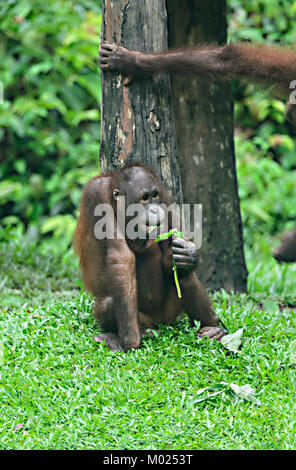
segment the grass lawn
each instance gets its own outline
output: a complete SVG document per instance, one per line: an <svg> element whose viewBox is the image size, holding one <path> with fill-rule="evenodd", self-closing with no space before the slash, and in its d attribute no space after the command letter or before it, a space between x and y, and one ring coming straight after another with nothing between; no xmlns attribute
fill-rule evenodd
<svg viewBox="0 0 296 470"><path fill-rule="evenodd" d="M220 344L198 339L185 318L179 320L174 326L163 327L151 338L144 338L141 349L126 353L112 353L91 339L99 331L92 316L92 299L79 288L77 263L72 254L47 243L38 248L22 242L20 237L16 235L0 245L0 312L0 391L0 449L295 449L296 445L296 381L295 306L296 266L278 266L267 252L257 249L247 253L249 271L249 295L228 295L222 291L212 296L217 313L221 317L231 333L242 327L244 331L242 344L239 353L230 352ZM261 405L239 398L235 400L225 392L201 402L196 401L198 390L222 382L241 385L250 384L255 390Z"/></svg>

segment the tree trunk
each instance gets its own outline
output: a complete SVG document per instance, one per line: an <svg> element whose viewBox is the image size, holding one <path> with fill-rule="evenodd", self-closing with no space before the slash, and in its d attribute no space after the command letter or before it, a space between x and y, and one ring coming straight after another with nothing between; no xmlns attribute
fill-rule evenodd
<svg viewBox="0 0 296 470"><path fill-rule="evenodd" d="M111 170L122 166L125 161L139 161L147 164L156 170L165 185L169 189L177 203L182 203L182 192L179 166L178 162L176 138L171 99L170 76L155 76L145 79L135 79L128 88L123 86L123 76L112 73L102 73L102 80L101 143L100 160L102 171ZM167 49L167 20L165 0L115 0L103 0L103 13L101 41L112 43L131 49L142 51L154 51Z"/></svg>
<svg viewBox="0 0 296 470"><path fill-rule="evenodd" d="M247 271L243 252L242 229L239 200L238 196L233 137L233 98L230 84L222 84L210 79L179 77L173 76L172 81L173 104L180 159L180 166L184 199L185 204L201 203L203 211L203 233L199 274L200 279L208 288L215 289L223 288L229 291L246 291L247 281ZM167 0L168 15L169 47L174 48L188 45L192 46L203 42L223 44L226 40L227 30L225 0Z"/></svg>

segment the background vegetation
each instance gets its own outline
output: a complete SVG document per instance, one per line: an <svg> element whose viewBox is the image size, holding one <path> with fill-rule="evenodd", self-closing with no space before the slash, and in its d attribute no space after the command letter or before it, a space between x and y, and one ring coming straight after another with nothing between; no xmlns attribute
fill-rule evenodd
<svg viewBox="0 0 296 470"><path fill-rule="evenodd" d="M160 336L144 340L143 348L127 355L108 353L91 339L98 329L91 314L91 299L83 292L71 244L83 184L99 170L98 161L100 126L100 82L97 61L101 15L99 0L51 0L45 1L11 0L0 4L0 79L4 84L4 104L0 106L0 332L0 448L184 448L295 448L295 344L296 266L278 265L271 257L271 249L277 242L277 234L296 222L296 130L284 121L284 103L273 97L270 91L235 82L233 86L236 103L236 151L246 254L249 271L249 295L230 296L223 292L214 295L215 308L231 332L245 326L244 339L240 354L230 353L217 344L196 341L195 331L189 328L184 319L176 327L162 328ZM295 18L296 4L294 0L229 0L229 37L284 44L296 44ZM197 390L222 381L251 385L257 390L261 406L231 399L225 394L199 404L194 403Z"/></svg>
<svg viewBox="0 0 296 470"><path fill-rule="evenodd" d="M1 105L0 122L1 154L0 183L0 218L2 226L21 226L28 237L39 242L43 235L62 235L69 243L77 215L82 187L86 181L98 171L98 161L100 126L100 82L97 62L101 16L99 2L90 0L72 1L61 0L44 2L9 1L0 6L0 43L1 53L0 75L5 91L5 103ZM284 121L284 103L274 98L270 92L236 82L234 88L236 107L236 149L246 244L252 245L257 234L275 234L292 224L296 216L295 200L296 190L295 176L296 160L295 129ZM229 37L235 40L248 39L272 43L291 44L296 43L296 34L293 25L296 12L296 3L292 0L279 1L257 0L229 0Z"/></svg>
<svg viewBox="0 0 296 470"><path fill-rule="evenodd" d="M99 29L101 17L99 2L87 0L78 1L50 0L45 3L22 0L3 3L0 7L0 44L2 55L0 75L4 85L5 102L1 107L0 121L2 162L0 173L0 215L3 225L23 226L28 237L38 240L42 234L67 234L69 242L80 200L81 188L86 181L98 171L98 160L100 128L100 82L97 62L99 39Z"/></svg>

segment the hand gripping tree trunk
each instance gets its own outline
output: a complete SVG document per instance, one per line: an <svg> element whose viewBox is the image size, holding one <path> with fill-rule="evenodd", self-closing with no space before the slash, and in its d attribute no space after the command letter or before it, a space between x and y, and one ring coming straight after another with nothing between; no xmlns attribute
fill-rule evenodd
<svg viewBox="0 0 296 470"><path fill-rule="evenodd" d="M140 80L134 80L127 88L123 84L124 76L112 73L102 73L101 145L100 154L100 162L102 171L115 169L122 166L124 162L133 161L143 162L154 168L178 204L182 202L182 192L175 131L171 101L170 76L155 76ZM145 52L162 50L167 48L167 20L165 0L103 0L103 15L101 41L115 44Z"/></svg>

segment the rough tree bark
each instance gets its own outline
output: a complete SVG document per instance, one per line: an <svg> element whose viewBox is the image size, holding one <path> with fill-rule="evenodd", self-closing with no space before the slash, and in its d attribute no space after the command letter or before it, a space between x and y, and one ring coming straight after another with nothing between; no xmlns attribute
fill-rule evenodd
<svg viewBox="0 0 296 470"><path fill-rule="evenodd" d="M178 162L176 138L171 99L170 76L155 76L142 80L134 80L129 87L123 87L123 77L117 74L103 73L102 78L101 142L100 157L102 171L118 168L126 161L139 161L145 163L154 168L177 202L182 203L182 192L179 166ZM144 52L162 50L167 48L167 20L165 0L102 0L103 16L101 40Z"/></svg>
<svg viewBox="0 0 296 470"><path fill-rule="evenodd" d="M233 102L230 84L223 84L207 79L180 77L174 76L172 80L173 104L180 159L180 166L184 199L185 203L201 203L203 208L203 239L201 251L201 262L199 270L199 277L206 286L212 289L224 288L228 291L246 291L247 283L247 271L243 252L242 229L237 185L233 138ZM226 17L226 0L167 0L169 40L169 47L174 48L206 42L222 44L226 41L227 30Z"/></svg>

